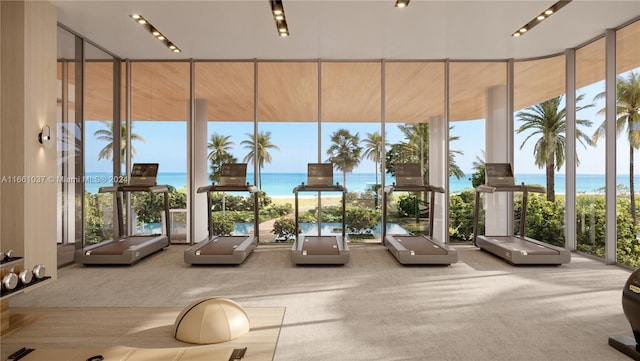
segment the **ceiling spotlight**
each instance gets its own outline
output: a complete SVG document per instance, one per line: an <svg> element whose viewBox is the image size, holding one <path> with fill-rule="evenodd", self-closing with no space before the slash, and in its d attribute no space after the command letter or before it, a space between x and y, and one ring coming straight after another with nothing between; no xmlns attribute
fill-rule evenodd
<svg viewBox="0 0 640 361"><path fill-rule="evenodd" d="M548 8L538 15L533 19L510 35L517 37L523 34L538 24L543 20L544 20L571 2L573 0L568 0L566 1L559 1L554 4Z"/></svg>
<svg viewBox="0 0 640 361"><path fill-rule="evenodd" d="M400 8L404 8L404 7L408 6L410 0L396 0L396 2L394 6Z"/></svg>
<svg viewBox="0 0 640 361"><path fill-rule="evenodd" d="M287 25L285 13L283 5L282 0L269 0L276 25L279 36L289 36L289 30Z"/></svg>
<svg viewBox="0 0 640 361"><path fill-rule="evenodd" d="M175 52L180 52L181 50L179 49L171 42L154 26L145 19L142 15L138 14L134 14L129 16L140 24L144 26L146 30L158 40L162 41L166 45Z"/></svg>

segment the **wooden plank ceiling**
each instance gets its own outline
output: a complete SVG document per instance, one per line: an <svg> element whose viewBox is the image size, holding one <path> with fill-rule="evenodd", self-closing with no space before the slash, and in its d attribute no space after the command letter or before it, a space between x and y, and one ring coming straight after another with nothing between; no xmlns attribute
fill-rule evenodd
<svg viewBox="0 0 640 361"><path fill-rule="evenodd" d="M322 61L321 66L321 119L326 122L380 122L382 110L382 63L378 61ZM257 65L258 81L258 120L270 122L315 122L318 118L318 65L317 61L297 62L259 61ZM444 114L444 62L413 62L389 61L384 64L385 72L385 119L389 122L422 122ZM132 119L137 120L164 120L183 121L188 118L189 78L189 62L132 62ZM201 61L195 64L195 98L207 100L209 121L252 121L254 117L254 62ZM507 85L507 62L464 62L451 61L450 66L450 120L455 121L485 118L485 95L488 88ZM565 56L561 55L548 58L514 62L514 107L516 111L564 93L565 81ZM87 62L86 69L85 115L88 120L112 120L112 62ZM577 50L577 88L604 79L604 38ZM640 21L618 31L618 72L623 72L640 66Z"/></svg>

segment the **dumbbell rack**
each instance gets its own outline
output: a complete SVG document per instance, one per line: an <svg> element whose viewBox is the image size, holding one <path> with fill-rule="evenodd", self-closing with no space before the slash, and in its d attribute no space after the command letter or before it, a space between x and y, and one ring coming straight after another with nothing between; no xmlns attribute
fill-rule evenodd
<svg viewBox="0 0 640 361"><path fill-rule="evenodd" d="M32 282L27 285L19 284L15 289L9 290L0 289L0 334L5 334L5 332L9 331L10 326L9 303L9 298L26 291L32 289L37 285L41 285L52 278L50 276L46 276L40 279L33 278ZM0 280L7 274L12 271L17 274L24 269L24 261L22 257L13 257L3 260L0 264Z"/></svg>

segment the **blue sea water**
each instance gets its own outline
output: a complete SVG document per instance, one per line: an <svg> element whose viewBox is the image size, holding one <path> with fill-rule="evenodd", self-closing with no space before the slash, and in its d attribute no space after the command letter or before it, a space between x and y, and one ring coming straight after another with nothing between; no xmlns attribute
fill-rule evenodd
<svg viewBox="0 0 640 361"><path fill-rule="evenodd" d="M262 173L262 189L270 196L291 196L293 188L302 182L306 182L306 173ZM577 174L576 179L576 186L577 192L593 193L605 186L605 174ZM346 186L349 191L363 191L371 187L376 181L374 173L349 173L347 177ZM186 188L187 180L187 173L178 173L167 172L158 174L158 184L167 184L179 189ZM516 174L516 183L536 184L546 186L546 179L545 174ZM472 188L470 174L458 179L450 177L450 189L452 193ZM565 193L565 174L555 175L555 191L559 194ZM99 187L112 185L112 184L95 182L85 183L85 190L91 193L97 193ZM95 180L104 178L108 179L109 173L88 173L86 178ZM629 186L629 175L617 175L616 184ZM334 181L343 184L343 175L337 172L334 176ZM387 175L385 184L391 184L394 180L393 176ZM634 177L636 184L640 184L640 175ZM248 180L253 184L253 174L248 174Z"/></svg>

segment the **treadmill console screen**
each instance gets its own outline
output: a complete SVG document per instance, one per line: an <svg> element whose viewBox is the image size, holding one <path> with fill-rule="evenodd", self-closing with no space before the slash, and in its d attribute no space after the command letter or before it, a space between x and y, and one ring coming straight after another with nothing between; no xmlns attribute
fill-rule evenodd
<svg viewBox="0 0 640 361"><path fill-rule="evenodd" d="M157 163L134 163L132 169L131 174L128 181L129 185L152 186L157 185L156 182L159 164Z"/></svg>
<svg viewBox="0 0 640 361"><path fill-rule="evenodd" d="M490 186L515 185L515 181L510 163L486 163L485 168L486 184Z"/></svg>
<svg viewBox="0 0 640 361"><path fill-rule="evenodd" d="M308 166L308 182L307 182L309 186L331 186L333 183L333 165L330 163L309 163Z"/></svg>
<svg viewBox="0 0 640 361"><path fill-rule="evenodd" d="M423 180L421 172L421 168L419 163L400 163L395 165L396 185L401 186L419 186L423 185Z"/></svg>
<svg viewBox="0 0 640 361"><path fill-rule="evenodd" d="M228 163L226 164L222 164L221 168L220 179L220 186L246 186L246 179L247 163Z"/></svg>

